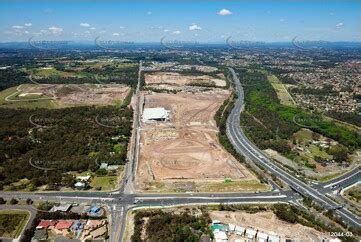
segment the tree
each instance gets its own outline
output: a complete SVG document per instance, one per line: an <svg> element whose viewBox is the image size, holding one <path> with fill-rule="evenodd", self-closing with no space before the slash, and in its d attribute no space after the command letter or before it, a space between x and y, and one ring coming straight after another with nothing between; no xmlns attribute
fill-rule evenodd
<svg viewBox="0 0 361 242"><path fill-rule="evenodd" d="M340 144L338 144L331 147L330 148L328 153L332 155L335 160L335 161L340 163L348 160L348 151L347 147L344 146Z"/></svg>
<svg viewBox="0 0 361 242"><path fill-rule="evenodd" d="M18 200L17 200L14 198L13 197L10 201L10 204L13 205L18 204Z"/></svg>
<svg viewBox="0 0 361 242"><path fill-rule="evenodd" d="M5 198L0 197L0 204L6 204L6 200L3 199Z"/></svg>
<svg viewBox="0 0 361 242"><path fill-rule="evenodd" d="M101 168L97 170L96 173L97 176L103 176L107 175L107 170L103 168Z"/></svg>
<svg viewBox="0 0 361 242"><path fill-rule="evenodd" d="M26 204L31 205L33 202L29 197L26 201Z"/></svg>

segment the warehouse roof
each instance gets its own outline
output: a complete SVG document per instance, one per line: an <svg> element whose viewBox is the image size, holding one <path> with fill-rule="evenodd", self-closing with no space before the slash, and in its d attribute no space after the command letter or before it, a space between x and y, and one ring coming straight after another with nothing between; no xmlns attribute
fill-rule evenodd
<svg viewBox="0 0 361 242"><path fill-rule="evenodd" d="M167 119L169 115L169 111L168 111L162 107L158 108L145 108L143 114L143 121L158 120Z"/></svg>

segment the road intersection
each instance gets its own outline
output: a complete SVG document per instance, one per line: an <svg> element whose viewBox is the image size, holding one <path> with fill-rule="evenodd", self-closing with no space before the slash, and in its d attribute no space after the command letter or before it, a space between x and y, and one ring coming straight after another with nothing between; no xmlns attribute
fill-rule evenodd
<svg viewBox="0 0 361 242"><path fill-rule="evenodd" d="M160 207L190 205L230 204L253 203L287 203L294 202L301 199L302 195L310 197L326 209L331 209L335 207L339 207L339 204L327 197L326 193L334 190L335 186L339 188L347 184L354 183L360 180L361 176L359 167L340 177L332 181L323 184L309 185L294 177L269 159L253 144L247 139L240 127L240 116L243 104L244 93L240 81L232 68L229 68L234 81L235 90L238 94L238 98L232 111L227 120L227 136L237 151L254 162L258 165L263 167L275 175L289 185L293 190L286 191L277 189L268 192L252 193L191 193L157 194L137 194L134 188L134 184L139 148L139 132L141 107L140 88L140 83L142 63L140 65L138 84L135 92L136 104L130 158L125 168L124 178L119 189L112 192L24 192L0 192L1 197L23 199L31 198L32 200L66 202L73 203L83 203L102 204L107 206L111 214L110 219L110 241L122 241L124 236L126 224L126 219L128 211L136 207ZM360 226L359 218L344 208L339 208L337 212L347 224L358 227Z"/></svg>

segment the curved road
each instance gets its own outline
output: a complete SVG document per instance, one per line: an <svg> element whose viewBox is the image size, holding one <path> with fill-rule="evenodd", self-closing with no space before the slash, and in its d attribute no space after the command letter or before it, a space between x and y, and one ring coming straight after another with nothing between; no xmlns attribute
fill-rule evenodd
<svg viewBox="0 0 361 242"><path fill-rule="evenodd" d="M244 100L244 91L239 79L233 69L229 67L229 69L232 74L236 91L238 95L238 98L232 111L227 120L227 135L230 140L237 151L249 158L285 182L294 190L303 195L311 198L326 209L334 209L338 208L336 211L346 223L355 227L360 227L360 218L350 212L344 208L340 208L340 205L329 198L318 190L301 181L274 163L261 152L255 145L250 142L241 129L240 124L240 116ZM360 178L359 173L357 173L358 179Z"/></svg>
<svg viewBox="0 0 361 242"><path fill-rule="evenodd" d="M293 188L297 193L293 191L275 191L255 193L194 193L172 194L135 194L133 185L139 149L139 133L137 129L138 122L135 122L132 154L126 167L125 176L120 188L112 192L11 192L0 192L0 196L7 198L12 198L25 199L30 198L34 200L52 200L60 202L77 203L85 202L90 203L104 203L110 208L111 214L111 218L110 241L121 241L125 230L125 222L128 209L136 207L168 206L194 204L204 205L218 203L286 203L295 201L301 198L298 193L312 198L326 209L333 209L338 208L336 211L347 223L353 226L360 226L359 218L340 206L324 194L331 191L336 184L338 188L346 184L352 183L360 181L360 171L358 167L338 178L326 183L311 186L299 180L277 165L270 160L253 144L246 138L240 127L240 115L243 104L244 96L243 89L239 80L234 70L230 68L230 70L234 80L235 88L238 94L238 98L232 111L227 120L227 136L237 151L249 158L281 179ZM137 109L135 117L139 122L140 114L140 109ZM136 94L139 100L139 78ZM141 70L141 62L140 64L139 77Z"/></svg>

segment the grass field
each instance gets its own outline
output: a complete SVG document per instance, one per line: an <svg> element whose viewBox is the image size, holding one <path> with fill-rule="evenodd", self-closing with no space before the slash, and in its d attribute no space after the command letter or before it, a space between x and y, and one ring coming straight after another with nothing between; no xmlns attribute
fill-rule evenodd
<svg viewBox="0 0 361 242"><path fill-rule="evenodd" d="M95 189L98 187L100 188L101 186L101 191L108 191L113 190L116 188L118 177L116 176L103 176L101 177L95 176L92 180L90 185Z"/></svg>
<svg viewBox="0 0 361 242"><path fill-rule="evenodd" d="M21 210L0 210L0 237L11 238L17 238L20 236L21 232L25 226L30 216L30 215L27 211ZM13 226L10 226L10 221L9 223L10 220ZM6 229L11 229L11 232L10 230Z"/></svg>
<svg viewBox="0 0 361 242"><path fill-rule="evenodd" d="M90 184L91 188L91 190L98 190L95 188L101 188L100 192L101 191L110 191L115 189L119 183L121 178L123 174L124 166L120 166L118 170L117 175L109 176L96 176L95 173L89 171L85 171L81 173L75 174L74 175L78 176L82 176L91 175L92 177Z"/></svg>
<svg viewBox="0 0 361 242"><path fill-rule="evenodd" d="M279 99L281 103L281 104L289 106L295 106L295 105L291 96L285 87L279 79L274 75L267 75L267 78L275 90Z"/></svg>
<svg viewBox="0 0 361 242"><path fill-rule="evenodd" d="M335 178L339 176L340 176L346 172L348 171L341 171L343 172L336 173L334 174L321 177L317 177L317 180L321 182L326 182Z"/></svg>
<svg viewBox="0 0 361 242"><path fill-rule="evenodd" d="M269 185L260 183L260 182L255 180L253 181L233 181L214 183L202 183L197 186L197 190L200 192L224 192L222 191L231 192L258 192L268 191L272 189Z"/></svg>
<svg viewBox="0 0 361 242"><path fill-rule="evenodd" d="M155 192L165 193L170 192L254 192L271 191L271 186L258 182L260 181L254 180L238 181L224 180L226 181L214 182L187 182L192 184L187 189L183 187L185 186L180 186L176 183L162 182L157 181L149 182L145 191L150 193Z"/></svg>
<svg viewBox="0 0 361 242"><path fill-rule="evenodd" d="M17 91L17 86L16 86L4 90L0 92L0 107L13 108L31 108L29 109L38 108L56 108L57 106L54 101L50 100L27 101L6 101L5 98L14 93ZM19 99L15 96L12 96L12 99Z"/></svg>
<svg viewBox="0 0 361 242"><path fill-rule="evenodd" d="M298 131L299 132L294 133L294 136L297 140L302 141L308 141L312 140L312 133L314 133L310 130L308 129L304 129L304 128Z"/></svg>
<svg viewBox="0 0 361 242"><path fill-rule="evenodd" d="M314 157L317 156L322 158L327 159L329 160L333 158L331 154L330 156L328 153L316 146L311 144L308 148L311 153Z"/></svg>
<svg viewBox="0 0 361 242"><path fill-rule="evenodd" d="M54 68L37 68L35 69L31 69L32 74L39 77L46 78L52 76L62 76L66 73L58 70Z"/></svg>

